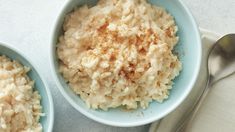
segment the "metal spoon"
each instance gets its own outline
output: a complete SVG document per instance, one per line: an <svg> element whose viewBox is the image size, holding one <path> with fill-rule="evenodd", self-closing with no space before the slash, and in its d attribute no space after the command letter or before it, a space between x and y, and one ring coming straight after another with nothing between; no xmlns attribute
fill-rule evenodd
<svg viewBox="0 0 235 132"><path fill-rule="evenodd" d="M179 121L179 126L178 124L174 132L186 132L195 116L208 93L211 89L214 84L223 79L234 74L235 72L235 34L228 34L219 39L213 46L210 51L208 55L207 63L208 67L208 74L209 76L206 87L195 103L192 108L189 112L187 116Z"/></svg>

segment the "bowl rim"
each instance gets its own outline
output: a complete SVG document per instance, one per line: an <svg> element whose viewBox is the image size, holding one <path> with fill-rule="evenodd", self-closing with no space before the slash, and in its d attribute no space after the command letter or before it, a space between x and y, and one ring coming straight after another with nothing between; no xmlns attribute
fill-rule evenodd
<svg viewBox="0 0 235 132"><path fill-rule="evenodd" d="M47 122L49 122L48 127L48 132L52 132L53 131L54 121L54 105L52 95L46 82L41 75L37 70L38 69L36 64L35 66L33 62L32 64L32 62L28 57L23 54L17 49L2 42L0 42L0 46L6 47L7 48L11 50L17 54L29 63L35 70L35 71L38 75L45 87L44 88L46 93L48 97L49 108L51 113L48 117L49 121ZM45 131L44 129L43 127L43 131Z"/></svg>
<svg viewBox="0 0 235 132"><path fill-rule="evenodd" d="M180 98L176 101L175 101L174 105L168 107L161 115L157 116L153 116L152 118L144 119L140 121L130 122L126 123L118 122L104 119L100 117L94 115L84 109L78 105L76 103L67 93L64 89L64 88L60 82L56 71L54 60L55 59L53 55L54 54L54 50L55 40L58 40L58 36L55 35L61 19L62 16L63 18L63 14L69 6L71 2L72 1L67 1L62 8L62 9L56 18L56 20L52 30L51 38L50 43L50 51L49 55L50 59L50 65L52 73L53 78L58 88L61 93L69 103L73 107L78 111L89 118L100 123L112 126L119 127L132 127L149 124L150 123L160 119L164 117L177 108L189 94L193 87L199 74L199 71L201 66L202 50L201 41L201 37L198 26L192 14L188 8L181 0L177 0L188 17L191 21L196 34L195 37L198 42L197 42L199 47L198 50L198 60L196 60L195 70L194 71L193 76L190 82L189 83L188 88L185 90L183 95L179 97Z"/></svg>

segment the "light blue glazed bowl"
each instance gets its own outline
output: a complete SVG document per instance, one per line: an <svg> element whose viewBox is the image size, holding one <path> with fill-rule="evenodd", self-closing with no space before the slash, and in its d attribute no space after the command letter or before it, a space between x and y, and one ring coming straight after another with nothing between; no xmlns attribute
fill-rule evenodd
<svg viewBox="0 0 235 132"><path fill-rule="evenodd" d="M41 97L41 104L43 109L41 110L47 115L40 118L40 123L41 123L43 128L43 132L52 132L53 128L54 116L54 110L52 97L48 87L46 85L44 80L43 82L43 80L36 70L36 69L28 59L17 51L17 50L4 44L0 43L0 55L4 55L10 58L11 59L19 61L19 62L25 66L29 67L31 69L28 74L29 78L35 81L35 87L34 87L39 93Z"/></svg>
<svg viewBox="0 0 235 132"><path fill-rule="evenodd" d="M162 103L158 103L155 101L152 102L148 108L144 110L140 108L136 110L132 111L124 111L118 108L107 111L97 110L88 109L84 102L80 98L80 97L73 92L68 86L61 75L58 70L58 61L56 53L56 45L58 41L58 37L62 32L62 25L66 14L73 10L76 7L85 4L95 5L98 0L72 0L67 2L63 9L60 13L57 19L52 36L51 45L51 55L50 53L51 60L52 72L58 87L61 92L71 105L83 114L92 119L98 122L114 126L128 127L141 125L153 122L162 118L175 109L186 97L189 93L193 87L195 82L198 75L201 62L201 41L198 29L194 19L189 11L185 5L179 0L149 0L150 3L159 5L165 8L174 16L179 29L178 34L180 40L178 44L175 48L175 50L179 55L180 60L183 65L182 71L178 77L174 80L174 84L170 94L169 98Z"/></svg>

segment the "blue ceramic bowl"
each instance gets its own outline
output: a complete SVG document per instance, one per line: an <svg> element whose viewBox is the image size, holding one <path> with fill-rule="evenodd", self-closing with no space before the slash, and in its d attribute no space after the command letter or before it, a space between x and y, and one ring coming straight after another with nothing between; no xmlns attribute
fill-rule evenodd
<svg viewBox="0 0 235 132"><path fill-rule="evenodd" d="M50 55L51 59L52 71L56 82L59 89L63 95L68 101L71 105L83 114L92 119L99 122L110 125L115 126L120 126L125 127L136 126L146 124L157 120L162 118L175 109L186 97L189 93L193 87L199 72L201 61L201 41L199 33L198 28L193 17L185 5L179 0L149 0L150 3L159 5L167 9L167 11L174 16L179 29L178 34L180 40L178 44L175 48L175 50L179 55L180 61L182 62L183 66L182 72L180 74L174 81L173 87L170 93L169 99L165 100L162 104L153 101L148 108L144 110L140 108L136 110L128 112L122 110L118 108L107 111L97 110L88 109L84 102L80 98L80 97L73 92L68 86L61 75L58 71L58 61L56 53L56 45L58 41L58 37L62 32L62 25L66 14L71 11L76 7L85 4L95 5L98 0L72 0L67 2L63 9L57 18L52 37L51 44L51 53Z"/></svg>
<svg viewBox="0 0 235 132"><path fill-rule="evenodd" d="M35 91L36 89L39 93L41 97L41 104L43 109L41 110L47 115L40 118L40 123L42 124L43 130L45 132L52 132L54 119L54 113L53 102L51 94L48 87L47 87L45 83L42 79L40 75L38 73L35 68L29 60L21 54L15 49L4 44L0 43L0 55L5 55L10 58L18 61L25 66L29 67L31 69L28 74L28 75L31 79L35 81Z"/></svg>

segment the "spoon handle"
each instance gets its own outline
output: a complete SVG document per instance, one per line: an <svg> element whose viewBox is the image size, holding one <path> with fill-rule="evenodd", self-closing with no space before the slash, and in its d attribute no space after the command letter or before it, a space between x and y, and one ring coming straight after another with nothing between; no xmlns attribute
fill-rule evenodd
<svg viewBox="0 0 235 132"><path fill-rule="evenodd" d="M186 116L182 119L181 119L179 123L176 127L175 132L186 132L187 130L187 128L189 128L191 123L196 115L199 109L204 101L212 86L216 83L222 80L235 74L235 71L234 71L229 74L215 81L214 82L211 76L210 76L207 82L207 84L204 89L202 93L197 100L188 113L186 113Z"/></svg>
<svg viewBox="0 0 235 132"><path fill-rule="evenodd" d="M175 131L176 132L186 132L186 130L189 126L197 113L202 104L210 90L210 78L207 82L207 84L204 89L202 93L197 100L190 110L187 114L187 115L180 123L179 121L179 125L175 126L177 127Z"/></svg>

